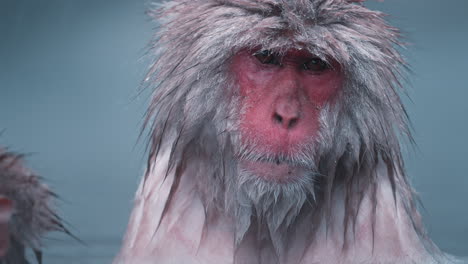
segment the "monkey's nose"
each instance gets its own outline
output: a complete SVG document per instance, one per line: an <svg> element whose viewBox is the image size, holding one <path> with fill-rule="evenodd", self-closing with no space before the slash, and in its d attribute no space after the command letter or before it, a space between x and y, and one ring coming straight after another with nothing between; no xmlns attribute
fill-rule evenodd
<svg viewBox="0 0 468 264"><path fill-rule="evenodd" d="M291 102L281 101L276 104L275 110L272 117L274 123L281 125L283 128L287 129L291 129L295 127L298 123L300 118L300 109L298 102Z"/></svg>

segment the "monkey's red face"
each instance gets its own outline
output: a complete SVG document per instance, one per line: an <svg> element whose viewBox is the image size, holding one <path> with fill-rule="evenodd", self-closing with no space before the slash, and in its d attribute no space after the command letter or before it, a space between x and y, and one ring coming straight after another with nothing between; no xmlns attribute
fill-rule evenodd
<svg viewBox="0 0 468 264"><path fill-rule="evenodd" d="M241 98L240 132L244 148L250 150L255 149L254 153L249 153L250 158L242 161L242 167L255 175L268 180L287 182L301 174L305 168L297 165L297 155L304 154L304 147L313 145L320 129L319 117L321 109L328 103L332 103L343 83L343 76L337 63L328 63L306 51L300 50L290 50L281 56L266 50L253 51L247 50L239 53L233 59L232 70L239 86Z"/></svg>

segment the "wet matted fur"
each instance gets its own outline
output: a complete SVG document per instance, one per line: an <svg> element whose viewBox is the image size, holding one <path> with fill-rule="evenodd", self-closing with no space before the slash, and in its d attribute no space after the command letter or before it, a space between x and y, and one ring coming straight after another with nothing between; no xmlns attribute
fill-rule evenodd
<svg viewBox="0 0 468 264"><path fill-rule="evenodd" d="M24 264L29 263L26 257L26 250L29 248L33 250L36 256L38 263L42 263L42 255L41 251L42 245L41 241L44 234L51 231L59 231L69 233L62 224L60 219L56 214L52 208L52 200L55 196L46 185L43 184L38 176L24 166L22 156L8 152L0 148L0 194L13 201L13 213L9 223L10 239L10 247L5 257L0 258L0 264Z"/></svg>
<svg viewBox="0 0 468 264"><path fill-rule="evenodd" d="M220 214L230 215L235 221L235 245L239 248L250 233L255 235L260 246L270 245L279 260L297 224L307 221L311 238L321 221L332 222L333 196L338 193L344 197L343 237L352 234L363 198L369 194L375 220L377 213L377 191L381 182L389 182L395 205L399 202L412 228L428 252L438 254L438 250L427 237L416 208L416 198L407 178L402 158L400 141L412 142L408 118L399 96L407 65L397 48L402 45L399 31L385 22L383 13L367 9L361 1L328 0L175 0L158 4L150 13L160 25L149 54L155 58L145 81L154 92L146 123L150 131L148 169L141 188L152 175L153 167L163 160L160 153L169 151L168 166L164 180L171 178L170 190L160 218L153 220L161 224L178 193L183 177L194 177L197 184L195 193L202 195L207 229L213 217ZM304 49L326 61L332 60L339 63L345 77L345 83L340 92L338 104L328 105L321 110L319 135L293 153L273 157L255 152L255 140L246 144L238 130L241 98L234 78L229 71L230 61L235 54L246 49L270 50L280 54L292 49ZM275 160L308 166L311 171L307 179L280 186L249 176L237 166L240 159ZM183 172L195 167L197 172L189 175ZM343 247L347 248L345 237Z"/></svg>

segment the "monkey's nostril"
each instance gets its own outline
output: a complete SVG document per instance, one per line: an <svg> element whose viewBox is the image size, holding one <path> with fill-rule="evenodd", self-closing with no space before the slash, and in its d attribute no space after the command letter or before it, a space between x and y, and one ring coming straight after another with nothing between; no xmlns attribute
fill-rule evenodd
<svg viewBox="0 0 468 264"><path fill-rule="evenodd" d="M288 128L291 128L295 126L298 122L298 118L293 118L289 120Z"/></svg>
<svg viewBox="0 0 468 264"><path fill-rule="evenodd" d="M299 121L299 118L295 117L287 118L289 117L284 117L281 115L277 113L274 113L273 115L273 119L276 123L281 125L285 128L290 129L297 125Z"/></svg>
<svg viewBox="0 0 468 264"><path fill-rule="evenodd" d="M280 114L274 113L273 117L276 122L281 124L283 122L283 118L279 115Z"/></svg>

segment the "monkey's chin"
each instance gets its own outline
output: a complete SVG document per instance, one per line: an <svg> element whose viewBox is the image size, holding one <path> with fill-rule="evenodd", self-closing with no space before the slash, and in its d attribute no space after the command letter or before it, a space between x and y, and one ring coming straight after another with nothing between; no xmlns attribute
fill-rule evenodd
<svg viewBox="0 0 468 264"><path fill-rule="evenodd" d="M283 183L285 184L298 181L307 174L309 170L307 168L299 166L295 166L287 163L279 163L279 164L271 162L253 161L243 160L240 165L242 169L248 171L251 175L255 175L263 180L278 183Z"/></svg>

